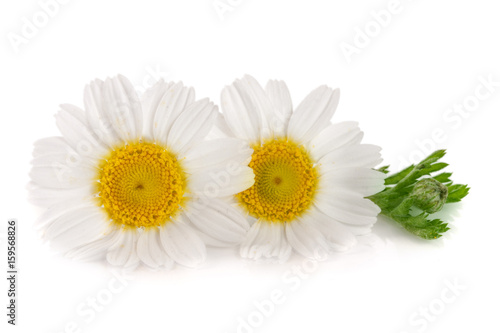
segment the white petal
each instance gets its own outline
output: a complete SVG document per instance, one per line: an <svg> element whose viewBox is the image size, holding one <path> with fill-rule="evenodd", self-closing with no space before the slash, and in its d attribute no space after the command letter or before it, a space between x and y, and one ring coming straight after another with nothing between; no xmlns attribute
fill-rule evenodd
<svg viewBox="0 0 500 333"><path fill-rule="evenodd" d="M42 156L47 155L59 154L60 152L64 152L68 150L69 146L65 139L62 137L48 137L37 140L34 144L33 154L32 154L34 158ZM72 149L69 150L72 151Z"/></svg>
<svg viewBox="0 0 500 333"><path fill-rule="evenodd" d="M168 269L172 267L174 263L172 259L167 255L163 248L161 244L160 235L160 230L157 228L146 228L139 237L137 244L137 252L138 256L143 263L152 268L164 267Z"/></svg>
<svg viewBox="0 0 500 333"><path fill-rule="evenodd" d="M314 160L318 160L329 152L342 147L347 146L355 145L360 143L363 137L363 133L359 128L357 122L344 122L336 124L330 125L324 129L315 137L314 137L310 143L310 150Z"/></svg>
<svg viewBox="0 0 500 333"><path fill-rule="evenodd" d="M166 83L162 78L151 87L145 91L141 98L141 105L143 112L143 137L153 142L154 138L153 134L154 132L154 121L156 114L158 108L164 96L169 89L173 86L173 82Z"/></svg>
<svg viewBox="0 0 500 333"><path fill-rule="evenodd" d="M30 173L30 176L33 182L43 187L58 189L69 189L77 187L83 187L88 185L90 177L89 178L90 171L79 168L81 169L70 168L59 164L53 166L33 167Z"/></svg>
<svg viewBox="0 0 500 333"><path fill-rule="evenodd" d="M212 128L217 114L217 107L207 99L202 99L187 106L184 112L181 113L172 126L167 138L167 144L177 153L190 148L205 138Z"/></svg>
<svg viewBox="0 0 500 333"><path fill-rule="evenodd" d="M100 80L96 80L92 82L85 88L84 99L87 123L96 136L110 147L125 141L132 141L140 138L142 130L142 112L140 103L137 95L131 83L122 75L113 78L109 78L104 82Z"/></svg>
<svg viewBox="0 0 500 333"><path fill-rule="evenodd" d="M287 135L289 139L299 142L306 143L313 139L316 135L318 133L329 125L338 104L340 94L338 89L333 90L326 86L320 86L320 87L311 92L298 106L292 115L289 122Z"/></svg>
<svg viewBox="0 0 500 333"><path fill-rule="evenodd" d="M64 167L69 168L79 167L93 170L95 169L93 161L81 156L68 147L66 151L53 152L52 154L41 155L36 157L32 160L32 164L37 167L52 166L56 166L60 164L64 165Z"/></svg>
<svg viewBox="0 0 500 333"><path fill-rule="evenodd" d="M36 219L37 227L41 228L45 228L49 226L56 221L59 217L72 211L84 207L93 206L97 205L95 201L91 199L93 196L86 197L82 196L74 199L68 198L63 199L56 203L52 205L46 207L45 211Z"/></svg>
<svg viewBox="0 0 500 333"><path fill-rule="evenodd" d="M250 161L253 150L249 147L247 142L243 140L235 138L222 138L202 142L190 148L186 153L179 157L183 162L183 166L189 170L209 169L224 166L231 167L243 165L247 165Z"/></svg>
<svg viewBox="0 0 500 333"><path fill-rule="evenodd" d="M328 253L329 247L324 235L319 232L313 225L297 218L296 220L286 223L286 236L288 241L295 251L306 257L314 259L319 259L324 258L324 254Z"/></svg>
<svg viewBox="0 0 500 333"><path fill-rule="evenodd" d="M244 216L236 208L232 207L227 203L221 200L214 199L203 201L196 201L190 204L186 214L193 225L201 232L205 234L209 237L218 241L217 244L223 244L223 246L231 246L236 245L242 242L249 228L249 225Z"/></svg>
<svg viewBox="0 0 500 333"><path fill-rule="evenodd" d="M152 126L155 141L159 142L165 145L169 145L171 143L167 140L170 130L176 121L181 114L187 112L187 107L195 102L195 93L193 88L184 86L181 81L172 85L165 85L157 89L165 89L163 94L156 107L153 119L154 119ZM159 90L156 94L160 94Z"/></svg>
<svg viewBox="0 0 500 333"><path fill-rule="evenodd" d="M196 232L186 225L182 220L182 216L178 216L175 221L169 222L167 224L160 228L160 237L162 245L167 254L177 263L189 267L197 267L205 261L206 257L206 248L204 243L196 234Z"/></svg>
<svg viewBox="0 0 500 333"><path fill-rule="evenodd" d="M40 186L51 188L68 189L68 188L88 186L93 183L98 171L95 168L85 165L84 159L80 159L80 156L70 153L63 153L40 156L32 160L33 166L30 175L31 179Z"/></svg>
<svg viewBox="0 0 500 333"><path fill-rule="evenodd" d="M66 206L71 203L90 199L93 196L95 188L91 185L66 189L58 189L42 187L33 182L28 183L29 199L32 204L43 207L48 207L57 204L64 203Z"/></svg>
<svg viewBox="0 0 500 333"><path fill-rule="evenodd" d="M84 101L86 117L89 128L94 132L96 137L101 141L105 143L108 147L112 147L121 142L118 135L115 131L105 111L106 105L104 101L104 94L103 90L104 83L102 80L96 79L86 86L84 92Z"/></svg>
<svg viewBox="0 0 500 333"><path fill-rule="evenodd" d="M380 208L370 200L364 198L360 195L347 190L339 189L333 189L329 192L325 191L319 191L317 192L314 205L321 211L327 215L343 223L358 225L367 225L374 224L377 220L377 216L380 212Z"/></svg>
<svg viewBox="0 0 500 333"><path fill-rule="evenodd" d="M116 266L127 267L135 266L138 261L136 250L136 246L138 237L138 232L137 228L124 228L117 231L118 235L113 245L109 249L106 256L107 261L112 265Z"/></svg>
<svg viewBox="0 0 500 333"><path fill-rule="evenodd" d="M208 141L209 140L223 138L234 138L235 136L234 134L228 126L228 125L222 114L218 112L213 127L207 136Z"/></svg>
<svg viewBox="0 0 500 333"><path fill-rule="evenodd" d="M51 137L37 140L34 145L33 156L35 162L31 163L40 166L49 166L56 162L67 164L68 168L74 165L79 165L87 167L92 167L95 165L94 160L80 154L73 149L63 137Z"/></svg>
<svg viewBox="0 0 500 333"><path fill-rule="evenodd" d="M367 168L345 168L343 169L333 170L323 173L320 177L319 185L321 190L335 189L338 188L348 189L354 192L359 193L364 197L375 194L385 189L384 183L385 175L381 172Z"/></svg>
<svg viewBox="0 0 500 333"><path fill-rule="evenodd" d="M263 117L256 103L248 92L246 87L240 80L236 80L233 84L224 88L221 94L221 106L223 114L228 126L236 137L247 140L252 144L260 142Z"/></svg>
<svg viewBox="0 0 500 333"><path fill-rule="evenodd" d="M359 226L357 225L347 224L339 222L340 223L345 227L352 233L357 236L360 236L370 234L372 230L372 226L374 225Z"/></svg>
<svg viewBox="0 0 500 333"><path fill-rule="evenodd" d="M285 226L280 223L276 223L259 220L253 224L240 248L240 253L242 257L256 260L263 259L276 259L280 262L284 262L290 257L291 251L291 247L285 236Z"/></svg>
<svg viewBox="0 0 500 333"><path fill-rule="evenodd" d="M66 256L73 259L84 261L100 260L106 258L107 253L109 249L117 240L118 232L115 228L111 228L111 230L103 237L97 240L78 247L66 253Z"/></svg>
<svg viewBox="0 0 500 333"><path fill-rule="evenodd" d="M102 112L106 115L114 130L122 141L130 142L136 140L142 136L142 111L140 102L136 92L129 80L123 76L119 75L115 77L106 79L103 85L103 108Z"/></svg>
<svg viewBox="0 0 500 333"><path fill-rule="evenodd" d="M95 138L95 134L87 126L87 122L85 116L84 111L74 106L68 104L60 105L61 109L55 117L57 126L68 143L73 149L76 152L81 156L88 158L97 159L106 153L107 149Z"/></svg>
<svg viewBox="0 0 500 333"><path fill-rule="evenodd" d="M123 267L126 269L132 270L137 268L140 265L141 261L138 256L136 248L135 248L129 259L125 264ZM138 235L136 232L135 239L135 243L137 243L137 239Z"/></svg>
<svg viewBox="0 0 500 333"><path fill-rule="evenodd" d="M234 82L235 84L241 92L248 94L251 100L255 106L255 110L260 113L260 135L261 141L271 138L274 134L273 123L280 121L276 118L274 106L265 91L257 81L256 79L249 75L245 75L241 81Z"/></svg>
<svg viewBox="0 0 500 333"><path fill-rule="evenodd" d="M58 217L52 222L48 226L44 231L44 237L50 240L51 244L61 252L65 252L99 239L105 236L110 227L108 220L99 207L90 206L76 208L69 211Z"/></svg>
<svg viewBox="0 0 500 333"><path fill-rule="evenodd" d="M288 125L289 120L292 114L293 107L291 97L288 89L285 82L276 80L269 80L266 86L266 93L270 100L272 104L274 111L272 117L267 120L273 130L275 136L286 136Z"/></svg>
<svg viewBox="0 0 500 333"><path fill-rule="evenodd" d="M322 172L326 172L334 169L347 168L372 168L379 164L382 161L380 153L381 148L377 146L368 144L363 144L359 145L356 145L344 147L330 152L325 155L318 162L321 167Z"/></svg>
<svg viewBox="0 0 500 333"><path fill-rule="evenodd" d="M252 169L250 167L241 165L232 165L229 167L222 167L214 168L197 172L188 177L187 185L190 193L196 196L200 196L208 198L213 198L224 197L236 194L245 190L253 185L255 176Z"/></svg>
<svg viewBox="0 0 500 333"><path fill-rule="evenodd" d="M335 250L344 251L353 247L356 243L356 239L353 233L349 228L349 227L331 218L324 214L316 208L312 208L307 215L302 218L303 222L311 225L321 233Z"/></svg>

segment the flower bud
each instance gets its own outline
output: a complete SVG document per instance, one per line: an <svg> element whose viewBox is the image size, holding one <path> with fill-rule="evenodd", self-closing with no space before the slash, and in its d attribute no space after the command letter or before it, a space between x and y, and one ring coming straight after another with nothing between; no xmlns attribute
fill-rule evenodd
<svg viewBox="0 0 500 333"><path fill-rule="evenodd" d="M419 208L428 213L434 213L442 209L442 208L446 202L448 194L448 188L444 185L438 181L432 178L426 178L417 182L412 191L411 196L414 200L414 205Z"/></svg>

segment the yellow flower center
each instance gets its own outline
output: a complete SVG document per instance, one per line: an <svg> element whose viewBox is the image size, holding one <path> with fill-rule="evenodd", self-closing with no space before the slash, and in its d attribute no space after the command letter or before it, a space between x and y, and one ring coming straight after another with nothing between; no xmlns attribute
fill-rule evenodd
<svg viewBox="0 0 500 333"><path fill-rule="evenodd" d="M236 195L240 202L252 216L275 222L288 222L299 216L310 207L317 187L317 171L306 150L298 145L285 139L278 139L253 147L254 151L250 165L255 174L255 181L254 186Z"/></svg>
<svg viewBox="0 0 500 333"><path fill-rule="evenodd" d="M127 144L112 151L101 163L99 171L97 187L99 194L99 202L105 209L110 219L120 225L140 227L149 227L162 225L178 212L182 203L185 190L186 178L175 155L163 147L152 143L140 142L141 143Z"/></svg>

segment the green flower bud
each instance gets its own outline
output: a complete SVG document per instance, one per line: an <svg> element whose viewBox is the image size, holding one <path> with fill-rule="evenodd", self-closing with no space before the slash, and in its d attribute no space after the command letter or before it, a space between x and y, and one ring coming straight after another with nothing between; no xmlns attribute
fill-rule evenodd
<svg viewBox="0 0 500 333"><path fill-rule="evenodd" d="M442 209L442 208L446 202L448 195L448 188L444 185L438 181L432 178L426 178L417 182L414 187L411 193L411 196L414 200L414 205L419 208L428 213L433 213L437 212Z"/></svg>

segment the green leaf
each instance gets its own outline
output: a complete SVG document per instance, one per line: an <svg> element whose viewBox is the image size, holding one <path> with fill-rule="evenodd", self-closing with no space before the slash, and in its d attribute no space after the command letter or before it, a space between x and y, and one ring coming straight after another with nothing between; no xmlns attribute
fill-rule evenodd
<svg viewBox="0 0 500 333"><path fill-rule="evenodd" d="M430 240L440 238L445 232L449 230L448 224L439 219L435 219L431 220L426 218L429 217L425 214L422 214L411 218L407 223L403 224L403 226L406 230L419 237L425 239Z"/></svg>
<svg viewBox="0 0 500 333"><path fill-rule="evenodd" d="M436 163L434 164L429 165L423 169L419 171L418 176L417 178L425 175L429 175L432 173L440 170L443 169L449 165L446 163Z"/></svg>
<svg viewBox="0 0 500 333"><path fill-rule="evenodd" d="M434 179L442 183L446 183L451 182L450 178L452 175L452 173L445 172L438 175L432 177L434 178Z"/></svg>
<svg viewBox="0 0 500 333"><path fill-rule="evenodd" d="M429 214L424 213L414 216L410 214L413 206L413 198L407 198L397 207L388 214L383 214L385 215L402 225L407 231L421 238L430 240L431 239L436 239L441 237L443 233L449 230L446 223L438 219L428 219Z"/></svg>
<svg viewBox="0 0 500 333"><path fill-rule="evenodd" d="M385 174L389 173L389 165L381 167L378 169L375 170L381 172Z"/></svg>
<svg viewBox="0 0 500 333"><path fill-rule="evenodd" d="M429 164L433 163L437 161L446 155L446 150L437 150L430 155L421 162L418 164Z"/></svg>
<svg viewBox="0 0 500 333"><path fill-rule="evenodd" d="M460 202L464 197L468 195L470 188L466 185L458 184L454 184L456 185L452 185L448 186L448 196L446 204L447 203L451 203Z"/></svg>
<svg viewBox="0 0 500 333"><path fill-rule="evenodd" d="M407 176L414 168L413 164L405 169L393 175L386 178L385 181L385 185L394 185L396 184Z"/></svg>

